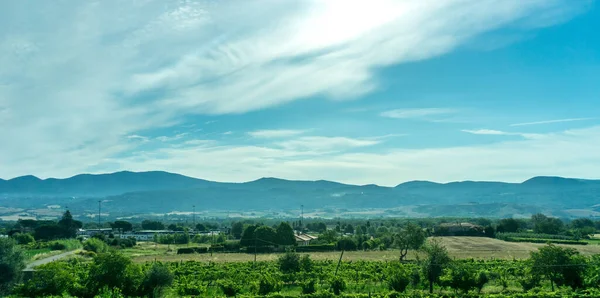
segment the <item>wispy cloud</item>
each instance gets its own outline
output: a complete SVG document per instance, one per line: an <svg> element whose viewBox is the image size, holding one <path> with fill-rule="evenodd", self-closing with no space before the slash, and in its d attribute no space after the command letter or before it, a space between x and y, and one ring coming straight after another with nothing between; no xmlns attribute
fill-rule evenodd
<svg viewBox="0 0 600 298"><path fill-rule="evenodd" d="M531 139L536 138L540 138L544 136L543 134L526 133L516 132L508 132L496 130L486 129L480 129L476 130L460 130L463 132L478 135L493 135L514 136L520 136L522 137Z"/></svg>
<svg viewBox="0 0 600 298"><path fill-rule="evenodd" d="M276 145L287 150L298 151L307 151L305 150L314 151L341 151L352 148L370 146L380 143L380 141L372 139L359 139L343 137L334 137L312 136L308 136L276 143Z"/></svg>
<svg viewBox="0 0 600 298"><path fill-rule="evenodd" d="M249 132L247 134L255 138L263 138L267 139L272 138L281 138L294 136L302 134L306 131L304 130L294 130L280 129L276 130L260 130Z"/></svg>
<svg viewBox="0 0 600 298"><path fill-rule="evenodd" d="M190 133L180 133L173 136L160 136L155 139L162 142L168 142L175 141L181 139L189 134Z"/></svg>
<svg viewBox="0 0 600 298"><path fill-rule="evenodd" d="M202 115L236 114L268 108L318 95L335 100L354 98L377 89L379 81L375 70L388 66L436 57L452 51L477 35L530 19L535 24L546 26L561 22L576 14L571 9L584 1L556 0L551 1L489 0L454 1L297 1L291 6L288 1L255 2L251 1L180 1L149 0L145 1L72 1L55 3L48 1L0 1L0 108L0 140L11 140L0 145L0 174L9 176L32 173L40 175L67 176L96 167L105 160L135 150L136 142L127 142L126 136L183 123L187 116Z"/></svg>
<svg viewBox="0 0 600 298"><path fill-rule="evenodd" d="M567 122L582 121L593 120L597 118L568 118L566 119L549 120L533 122L519 123L509 125L514 127L517 126L539 125L546 124L558 123Z"/></svg>
<svg viewBox="0 0 600 298"><path fill-rule="evenodd" d="M149 138L144 136L137 135L133 134L135 135L131 135L127 136L127 139L134 140L138 140L144 142L150 141L149 140Z"/></svg>
<svg viewBox="0 0 600 298"><path fill-rule="evenodd" d="M427 119L431 116L436 116L441 115L452 114L458 111L454 109L444 108L420 108L416 109L398 109L386 111L379 114L383 117L402 119Z"/></svg>
<svg viewBox="0 0 600 298"><path fill-rule="evenodd" d="M228 132L224 132L223 135L229 135L233 134L233 131L226 131Z"/></svg>

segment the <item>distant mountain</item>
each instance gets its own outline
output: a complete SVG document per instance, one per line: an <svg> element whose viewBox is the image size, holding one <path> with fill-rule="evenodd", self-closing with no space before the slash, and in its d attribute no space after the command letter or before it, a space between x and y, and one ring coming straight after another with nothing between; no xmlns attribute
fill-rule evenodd
<svg viewBox="0 0 600 298"><path fill-rule="evenodd" d="M296 181L273 178L265 178L243 183L225 183L208 181L165 172L120 172L116 173L96 175L84 174L65 179L42 179L32 176L25 176L7 180L0 180L0 206L26 208L37 208L49 205L68 205L84 210L94 210L98 199L104 199L103 210L121 214L162 213L179 210L189 210L192 204L204 209L223 210L290 210L303 205L308 209L338 208L349 209L396 208L402 206L421 206L413 210L420 214L431 214L437 216L463 214L506 214L529 210L564 210L568 209L591 210L600 202L600 180L588 180L554 177L535 177L522 183L484 182L470 181L443 183L424 181L413 181L400 184L395 187L384 187L371 184L359 186L323 180L315 181ZM503 209L496 212L493 208Z"/></svg>
<svg viewBox="0 0 600 298"><path fill-rule="evenodd" d="M0 194L11 195L30 196L34 195L53 196L74 196L97 197L122 194L128 192L158 190L175 189L182 189L207 186L213 183L205 180L197 179L181 175L158 171L150 172L132 172L124 171L110 174L100 174L98 175L86 174L79 175L64 179L59 179L51 178L43 180L33 176L23 176L8 180L0 184Z"/></svg>

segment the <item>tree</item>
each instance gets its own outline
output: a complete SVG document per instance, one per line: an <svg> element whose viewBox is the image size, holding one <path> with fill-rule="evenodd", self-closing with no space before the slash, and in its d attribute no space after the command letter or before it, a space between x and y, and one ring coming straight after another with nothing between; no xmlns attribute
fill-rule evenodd
<svg viewBox="0 0 600 298"><path fill-rule="evenodd" d="M580 218L573 220L571 223L571 227L575 229L580 229L590 227L595 229L595 225L593 221L587 218Z"/></svg>
<svg viewBox="0 0 600 298"><path fill-rule="evenodd" d="M297 253L290 251L289 251L284 254L278 258L278 263L279 267L282 272L287 273L299 272L301 267L300 266L300 255Z"/></svg>
<svg viewBox="0 0 600 298"><path fill-rule="evenodd" d="M563 227L563 223L560 219L548 217L540 213L538 214L532 215L532 219L533 227L535 233L558 234Z"/></svg>
<svg viewBox="0 0 600 298"><path fill-rule="evenodd" d="M235 239L239 239L242 237L243 229L243 223L239 222L235 222L232 226L231 231L232 234Z"/></svg>
<svg viewBox="0 0 600 298"><path fill-rule="evenodd" d="M204 224L200 223L196 225L196 230L200 232L203 232L207 230L206 226Z"/></svg>
<svg viewBox="0 0 600 298"><path fill-rule="evenodd" d="M322 241L326 243L333 243L337 241L338 237L337 232L334 230L327 230L322 233L318 236L319 241Z"/></svg>
<svg viewBox="0 0 600 298"><path fill-rule="evenodd" d="M17 233L13 235L12 238L16 240L17 243L21 245L25 245L36 241L35 240L34 238L31 234L27 233Z"/></svg>
<svg viewBox="0 0 600 298"><path fill-rule="evenodd" d="M44 224L35 228L34 236L36 240L50 240L62 238L64 234L64 229L58 225L56 224Z"/></svg>
<svg viewBox="0 0 600 298"><path fill-rule="evenodd" d="M121 233L128 232L126 231L130 231L133 229L133 225L129 222L125 221L115 221L115 222L111 224L111 227Z"/></svg>
<svg viewBox="0 0 600 298"><path fill-rule="evenodd" d="M83 225L82 222L74 220L69 210L67 210L63 215L61 219L58 223L58 227L59 225L63 230L63 237L68 238L75 238L78 229L82 228Z"/></svg>
<svg viewBox="0 0 600 298"><path fill-rule="evenodd" d="M115 251L96 255L90 267L88 277L88 287L94 294L104 287L121 289L126 296L139 296L137 292L142 282L143 275L139 266L133 263L130 259Z"/></svg>
<svg viewBox="0 0 600 298"><path fill-rule="evenodd" d="M354 233L354 229L352 225L351 224L347 224L344 228L344 233L347 234L352 234Z"/></svg>
<svg viewBox="0 0 600 298"><path fill-rule="evenodd" d="M274 245L276 242L277 235L276 231L272 228L267 226L260 226L255 230L254 235L256 237L258 246L267 246Z"/></svg>
<svg viewBox="0 0 600 298"><path fill-rule="evenodd" d="M515 219L511 218L507 218L505 219L501 219L498 224L497 227L497 232L506 233L510 233L517 232L521 226L521 222Z"/></svg>
<svg viewBox="0 0 600 298"><path fill-rule="evenodd" d="M240 245L244 247L253 246L254 246L255 242L255 240L254 233L257 227L258 226L253 225L249 225L251 226L246 227L243 233L240 241Z"/></svg>
<svg viewBox="0 0 600 298"><path fill-rule="evenodd" d="M531 261L531 270L533 274L546 278L551 282L552 291L554 291L554 285L566 285L575 289L583 286L583 273L585 266L580 265L585 263L585 259L579 256L579 252L572 248L564 248L551 244L540 248L537 252L531 252L530 263Z"/></svg>
<svg viewBox="0 0 600 298"><path fill-rule="evenodd" d="M451 261L451 260L445 247L440 244L437 240L432 240L422 248L426 255L426 259L422 263L422 268L424 275L427 279L429 284L429 289L430 293L433 293L433 287L434 283L439 283L440 277L442 275L443 271Z"/></svg>
<svg viewBox="0 0 600 298"><path fill-rule="evenodd" d="M61 296L63 294L73 292L73 289L77 283L76 275L69 271L69 268L58 262L53 262L37 267L33 278L21 286L16 289L20 296L33 297Z"/></svg>
<svg viewBox="0 0 600 298"><path fill-rule="evenodd" d="M0 238L0 296L9 291L13 283L17 282L21 275L22 270L25 269L25 257L22 251L14 240L9 238Z"/></svg>
<svg viewBox="0 0 600 298"><path fill-rule="evenodd" d="M168 267L160 263L154 263L150 269L145 273L144 281L142 283L142 291L144 296L155 297L160 297L164 289L168 287L173 283L174 277L173 273L169 269Z"/></svg>
<svg viewBox="0 0 600 298"><path fill-rule="evenodd" d="M276 231L276 240L275 242L280 245L288 246L289 245L295 245L296 243L294 232L291 226L286 222L281 222L277 228Z"/></svg>
<svg viewBox="0 0 600 298"><path fill-rule="evenodd" d="M165 227L163 223L158 221L145 220L143 221L142 222L142 228L145 230L164 230L165 228Z"/></svg>
<svg viewBox="0 0 600 298"><path fill-rule="evenodd" d="M407 254L409 249L416 250L420 249L423 245L425 241L426 237L425 233L420 226L415 225L411 223L407 223L395 236L395 245L399 248L400 252L400 261L404 260Z"/></svg>

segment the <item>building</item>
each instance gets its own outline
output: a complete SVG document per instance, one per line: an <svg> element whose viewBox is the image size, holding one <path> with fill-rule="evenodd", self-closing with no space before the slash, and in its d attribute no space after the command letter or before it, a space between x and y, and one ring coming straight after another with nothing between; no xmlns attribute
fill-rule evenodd
<svg viewBox="0 0 600 298"><path fill-rule="evenodd" d="M103 228L99 229L79 229L77 232L77 236L92 236L96 234L102 233L103 234L108 235L113 232L113 229L111 228Z"/></svg>
<svg viewBox="0 0 600 298"><path fill-rule="evenodd" d="M134 238L138 241L153 241L155 235L167 235L179 233L184 233L180 231L162 230L140 230L142 231L130 232L124 233L119 235L119 238L123 239Z"/></svg>
<svg viewBox="0 0 600 298"><path fill-rule="evenodd" d="M298 246L307 246L311 244L309 243L313 240L317 239L318 237L313 236L306 234L297 234L295 235L296 241Z"/></svg>

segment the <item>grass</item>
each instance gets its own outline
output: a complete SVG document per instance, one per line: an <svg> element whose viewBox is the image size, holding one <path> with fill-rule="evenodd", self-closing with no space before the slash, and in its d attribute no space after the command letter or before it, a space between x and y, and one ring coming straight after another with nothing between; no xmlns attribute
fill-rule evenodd
<svg viewBox="0 0 600 298"><path fill-rule="evenodd" d="M52 251L50 248L43 248L41 249L37 249L25 250L24 253L27 260L32 260L36 255L45 254L46 254Z"/></svg>
<svg viewBox="0 0 600 298"><path fill-rule="evenodd" d="M492 238L478 237L436 237L448 250L451 257L457 259L473 258L478 259L525 259L530 256L530 252L535 251L546 244L508 242ZM238 253L225 253L203 254L177 255L176 250L168 252L164 246L145 243L131 249L123 251L132 256L135 262L166 261L174 262L185 261L216 262L245 262L254 260L254 254ZM344 253L343 259L348 261L353 260L386 261L398 260L400 253L396 250L389 250L385 251L348 251ZM600 254L600 245L558 245L575 248L584 255ZM338 260L341 252L316 252L308 254L315 260ZM272 261L277 259L280 254L257 254L257 261ZM416 253L410 252L407 259L416 259Z"/></svg>

